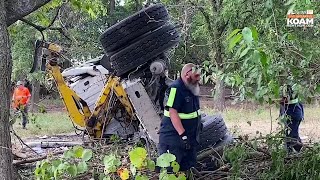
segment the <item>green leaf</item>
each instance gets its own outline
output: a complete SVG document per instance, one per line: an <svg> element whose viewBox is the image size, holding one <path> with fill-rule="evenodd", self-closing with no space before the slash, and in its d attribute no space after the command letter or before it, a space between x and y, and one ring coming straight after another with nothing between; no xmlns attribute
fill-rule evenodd
<svg viewBox="0 0 320 180"><path fill-rule="evenodd" d="M228 40L236 34L242 30L240 29L236 29L234 30L233 30L229 36L228 36L226 40Z"/></svg>
<svg viewBox="0 0 320 180"><path fill-rule="evenodd" d="M73 177L77 175L77 167L74 165L72 165L67 168L67 172L72 176L73 176Z"/></svg>
<svg viewBox="0 0 320 180"><path fill-rule="evenodd" d="M241 39L242 38L242 34L238 34L232 38L229 43L229 47L228 50L231 51L232 51L232 50Z"/></svg>
<svg viewBox="0 0 320 180"><path fill-rule="evenodd" d="M143 164L143 163L147 156L147 152L144 148L138 147L129 152L129 157L132 164L138 168L141 168Z"/></svg>
<svg viewBox="0 0 320 180"><path fill-rule="evenodd" d="M174 160L171 164L172 169L173 167L173 172L177 173L179 171L180 167L180 165L175 161Z"/></svg>
<svg viewBox="0 0 320 180"><path fill-rule="evenodd" d="M152 171L156 170L155 169L155 162L151 160L147 160L147 168Z"/></svg>
<svg viewBox="0 0 320 180"><path fill-rule="evenodd" d="M255 41L258 41L258 33L256 27L253 26L252 28L251 26L252 36Z"/></svg>
<svg viewBox="0 0 320 180"><path fill-rule="evenodd" d="M209 66L210 64L210 62L209 61L205 61L202 63L206 66Z"/></svg>
<svg viewBox="0 0 320 180"><path fill-rule="evenodd" d="M41 168L36 168L34 173L35 173L36 176L40 174L41 170Z"/></svg>
<svg viewBox="0 0 320 180"><path fill-rule="evenodd" d="M57 167L63 162L59 159L52 161L52 165L55 167Z"/></svg>
<svg viewBox="0 0 320 180"><path fill-rule="evenodd" d="M55 169L54 172L54 178L57 179L58 179L58 169Z"/></svg>
<svg viewBox="0 0 320 180"><path fill-rule="evenodd" d="M81 158L82 154L83 154L84 148L80 146L77 146L73 147L74 152L74 156L77 158Z"/></svg>
<svg viewBox="0 0 320 180"><path fill-rule="evenodd" d="M136 174L136 167L132 164L130 164L130 170L133 176L137 175Z"/></svg>
<svg viewBox="0 0 320 180"><path fill-rule="evenodd" d="M177 177L173 174L169 174L167 175L168 179L169 180L177 180Z"/></svg>
<svg viewBox="0 0 320 180"><path fill-rule="evenodd" d="M64 152L63 157L67 159L69 159L73 157L74 155L74 154L71 150L67 150L69 151Z"/></svg>
<svg viewBox="0 0 320 180"><path fill-rule="evenodd" d="M111 172L113 172L111 173L116 172L117 168L117 167L121 165L121 161L114 155L113 154L111 155L106 155L103 160L104 166L105 164L105 169L107 173Z"/></svg>
<svg viewBox="0 0 320 180"><path fill-rule="evenodd" d="M78 173L83 173L87 171L88 169L87 163L83 161L82 161L77 165L77 169Z"/></svg>
<svg viewBox="0 0 320 180"><path fill-rule="evenodd" d="M145 175L137 175L135 178L135 180L149 180L149 178Z"/></svg>
<svg viewBox="0 0 320 180"><path fill-rule="evenodd" d="M179 180L187 180L185 175L183 174L179 174L178 178L176 179Z"/></svg>
<svg viewBox="0 0 320 180"><path fill-rule="evenodd" d="M111 177L109 176L105 177L104 176L103 180L111 180Z"/></svg>
<svg viewBox="0 0 320 180"><path fill-rule="evenodd" d="M92 158L93 154L92 150L89 149L85 149L82 154L81 157L83 161L88 161Z"/></svg>
<svg viewBox="0 0 320 180"><path fill-rule="evenodd" d="M294 3L295 0L289 0L283 5L287 6L293 3Z"/></svg>
<svg viewBox="0 0 320 180"><path fill-rule="evenodd" d="M251 45L253 40L252 33L251 29L247 27L245 27L242 31L243 38L245 41L247 45Z"/></svg>
<svg viewBox="0 0 320 180"><path fill-rule="evenodd" d="M259 62L260 60L260 52L257 50L255 50L252 56L253 57L251 57L254 62Z"/></svg>
<svg viewBox="0 0 320 180"><path fill-rule="evenodd" d="M156 164L157 166L165 168L165 167L169 167L171 162L172 162L176 160L176 158L173 154L167 153L165 153L161 155L157 158L157 162Z"/></svg>
<svg viewBox="0 0 320 180"><path fill-rule="evenodd" d="M266 8L271 9L273 7L273 3L272 0L267 0L266 3Z"/></svg>
<svg viewBox="0 0 320 180"><path fill-rule="evenodd" d="M50 166L48 162L47 161L43 161L41 164L41 168L44 169L46 169Z"/></svg>
<svg viewBox="0 0 320 180"><path fill-rule="evenodd" d="M248 47L246 49L242 51L239 57L239 59L240 59L248 53L248 51L252 48Z"/></svg>
<svg viewBox="0 0 320 180"><path fill-rule="evenodd" d="M260 55L260 60L263 67L266 67L268 65L268 61L266 53L262 51L259 51Z"/></svg>
<svg viewBox="0 0 320 180"><path fill-rule="evenodd" d="M65 163L60 164L57 168L59 170L63 170L67 167Z"/></svg>

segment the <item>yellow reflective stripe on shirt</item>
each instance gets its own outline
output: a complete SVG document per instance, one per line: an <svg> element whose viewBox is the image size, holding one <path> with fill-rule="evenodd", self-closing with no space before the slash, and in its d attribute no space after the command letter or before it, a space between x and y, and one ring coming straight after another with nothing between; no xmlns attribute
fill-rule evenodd
<svg viewBox="0 0 320 180"><path fill-rule="evenodd" d="M172 107L173 107L174 100L176 95L176 90L178 89L174 88L171 88L170 91L169 97L167 102L167 106Z"/></svg>
<svg viewBox="0 0 320 180"><path fill-rule="evenodd" d="M299 102L298 98L295 99L291 100L290 99L289 104L295 104Z"/></svg>
<svg viewBox="0 0 320 180"><path fill-rule="evenodd" d="M190 113L178 113L178 114L181 120L182 119L189 119L198 118L196 117L200 116L200 110ZM165 110L164 112L164 116L169 117L170 117L170 115L169 111Z"/></svg>

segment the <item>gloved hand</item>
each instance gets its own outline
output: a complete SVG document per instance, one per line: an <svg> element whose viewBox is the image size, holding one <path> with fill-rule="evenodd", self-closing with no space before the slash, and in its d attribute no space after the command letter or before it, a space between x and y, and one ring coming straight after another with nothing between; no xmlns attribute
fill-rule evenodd
<svg viewBox="0 0 320 180"><path fill-rule="evenodd" d="M183 143L185 149L187 150L191 149L191 146L188 138L185 132L180 135L180 136Z"/></svg>

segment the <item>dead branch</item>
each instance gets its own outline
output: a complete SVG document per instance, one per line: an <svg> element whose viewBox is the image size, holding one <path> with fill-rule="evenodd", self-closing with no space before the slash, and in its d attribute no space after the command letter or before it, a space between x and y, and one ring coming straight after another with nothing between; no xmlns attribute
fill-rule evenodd
<svg viewBox="0 0 320 180"><path fill-rule="evenodd" d="M14 135L14 137L15 135L20 142L22 144L29 148L31 151L38 155L40 153L38 153L34 150L21 139L20 136L17 135L13 128L12 126L11 130L12 128L12 132Z"/></svg>
<svg viewBox="0 0 320 180"><path fill-rule="evenodd" d="M43 156L32 158L25 159L21 160L13 160L13 165L19 165L23 164L36 162L44 159L48 158L48 156L51 156L61 154L65 152L67 150L62 150L55 152L51 154L48 154Z"/></svg>
<svg viewBox="0 0 320 180"><path fill-rule="evenodd" d="M212 156L216 157L220 157L220 154L222 154L223 148L223 146L220 146L216 148L212 148L208 150L203 152L197 156L197 161L200 161L208 157Z"/></svg>

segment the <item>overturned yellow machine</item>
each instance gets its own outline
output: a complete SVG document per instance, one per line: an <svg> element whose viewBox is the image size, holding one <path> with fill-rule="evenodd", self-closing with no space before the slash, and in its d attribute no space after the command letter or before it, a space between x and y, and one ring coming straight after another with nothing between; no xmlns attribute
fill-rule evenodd
<svg viewBox="0 0 320 180"><path fill-rule="evenodd" d="M37 57L41 56L41 70L46 71L51 74L56 84L71 119L74 124L94 139L104 138L114 134L123 138L134 137L142 137L154 144L158 144L158 131L163 113L160 108L159 93L159 89L163 83L169 85L171 81L165 74L168 69L169 61L167 53L174 47L177 46L180 40L180 34L176 25L170 23L169 15L167 9L161 4L156 4L145 8L110 27L100 36L100 41L105 52L100 56L88 61L84 64L66 69L62 73L59 65L62 60L62 48L58 45L53 43L41 41L36 41L36 52L32 72L36 70L39 61ZM231 137L221 116L208 116L203 113L202 117L203 129L200 135L200 149L223 144L229 141Z"/></svg>

